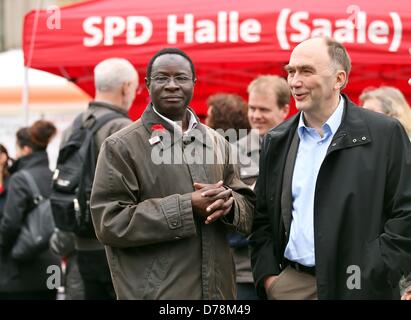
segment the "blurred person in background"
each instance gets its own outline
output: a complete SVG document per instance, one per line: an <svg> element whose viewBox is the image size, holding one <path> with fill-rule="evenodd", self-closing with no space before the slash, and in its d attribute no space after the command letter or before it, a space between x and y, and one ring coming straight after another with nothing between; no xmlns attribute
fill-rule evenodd
<svg viewBox="0 0 411 320"><path fill-rule="evenodd" d="M60 230L56 230L51 239L51 247L54 253L66 258L67 263L66 284L66 299L107 300L112 300L116 299L104 246L94 237L89 238ZM107 137L133 123L128 117L128 112L135 98L138 85L138 74L134 67L128 60L120 58L110 58L102 61L94 67L94 82L96 90L94 100L90 102L88 108L82 115L84 126L92 125L94 118L98 119L110 113L121 113L123 117L112 119L102 126L95 134L95 141L98 153L101 145ZM62 145L69 139L72 132L72 125L63 132Z"/></svg>
<svg viewBox="0 0 411 320"><path fill-rule="evenodd" d="M208 113L206 120L206 124L210 127L216 130L223 130L225 138L229 137L228 141L237 147L238 140L245 136L249 132L250 126L247 116L247 104L239 95L221 93L210 96L207 100ZM232 249L235 263L236 272L237 300L252 300L257 298L254 288L248 251L248 241L246 237L237 232L232 232L228 234L229 245ZM231 129L235 130L236 137L233 139L233 132L228 131ZM241 129L245 131L240 133ZM236 148L232 150L239 151Z"/></svg>
<svg viewBox="0 0 411 320"><path fill-rule="evenodd" d="M1 219L3 210L6 199L7 193L7 189L9 181L9 164L11 161L7 150L4 145L0 144L0 221Z"/></svg>
<svg viewBox="0 0 411 320"><path fill-rule="evenodd" d="M240 161L240 174L242 181L249 185L253 190L259 173L259 161L260 145L264 136L270 129L275 127L285 120L289 112L289 106L291 95L288 85L285 79L275 75L261 75L254 79L248 86L248 109L247 116L252 129L248 135L240 139L237 145L239 153L244 162ZM237 233L231 235L230 241L235 253L235 257L237 276L238 300L258 299L254 284L251 268L250 255L247 238Z"/></svg>
<svg viewBox="0 0 411 320"><path fill-rule="evenodd" d="M49 161L46 149L50 141L56 133L56 128L50 121L38 120L32 126L19 129L16 134L16 160L9 170L11 175L8 187L7 195L0 223L0 299L48 299L52 300L56 298L56 290L46 288L47 279L50 275L46 272L48 267L52 265L58 265L59 261L48 249L42 252L32 260L25 262L18 262L12 259L10 252L18 236L27 214L33 206L33 196L28 184L21 170L26 170L32 175L43 197L47 198L50 194L51 190L52 173L49 167Z"/></svg>
<svg viewBox="0 0 411 320"><path fill-rule="evenodd" d="M400 121L407 133L411 140L411 111L409 106L404 96L401 91L396 88L388 86L382 86L376 89L365 89L360 96L360 100L364 108L377 112L382 113L388 116L395 118Z"/></svg>
<svg viewBox="0 0 411 320"><path fill-rule="evenodd" d="M206 102L208 109L207 116L205 122L210 128L225 130L232 129L236 130L237 137L236 141L239 137L239 130L243 129L247 131L251 128L247 118L247 105L243 98L235 94L229 94L221 93L219 94L211 95Z"/></svg>

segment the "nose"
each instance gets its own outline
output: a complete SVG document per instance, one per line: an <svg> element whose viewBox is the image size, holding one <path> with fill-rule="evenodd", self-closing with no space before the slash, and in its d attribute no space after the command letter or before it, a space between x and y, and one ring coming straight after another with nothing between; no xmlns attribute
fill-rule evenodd
<svg viewBox="0 0 411 320"><path fill-rule="evenodd" d="M169 80L165 86L166 89L171 90L178 90L180 87L175 81L174 77L170 77Z"/></svg>
<svg viewBox="0 0 411 320"><path fill-rule="evenodd" d="M301 77L297 71L293 76L294 77L289 78L288 80L290 87L298 87L302 86L302 82Z"/></svg>
<svg viewBox="0 0 411 320"><path fill-rule="evenodd" d="M255 109L252 113L252 117L255 119L259 119L261 116L261 112L257 109Z"/></svg>

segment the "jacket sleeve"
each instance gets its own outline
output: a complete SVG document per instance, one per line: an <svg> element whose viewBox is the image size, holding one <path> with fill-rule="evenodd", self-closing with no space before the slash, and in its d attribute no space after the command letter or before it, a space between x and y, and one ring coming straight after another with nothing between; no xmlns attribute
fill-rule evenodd
<svg viewBox="0 0 411 320"><path fill-rule="evenodd" d="M260 169L260 173L258 177L255 190L257 197L257 203L254 215L252 233L250 238L251 258L251 263L254 280L257 290L257 294L262 298L266 298L266 294L264 286L264 277L271 275L277 275L280 273L279 264L274 254L273 231L271 222L268 215L266 189L266 177L269 173L267 172L266 157L269 142L265 138L262 147L259 165Z"/></svg>
<svg viewBox="0 0 411 320"><path fill-rule="evenodd" d="M402 275L408 275L411 271L411 144L405 132L400 123L396 121L392 133L391 140L387 151L388 163L386 182L385 210L387 218L383 229L383 233L379 236L379 245L385 266L388 267L388 278L393 285L397 285L399 280Z"/></svg>
<svg viewBox="0 0 411 320"><path fill-rule="evenodd" d="M19 233L24 221L24 216L30 204L32 197L28 188L27 187L27 183L24 177L20 173L16 173L10 178L10 182L2 219L1 218L0 226L1 244L4 251L9 251L12 247Z"/></svg>
<svg viewBox="0 0 411 320"><path fill-rule="evenodd" d="M179 239L196 235L196 231L191 202L191 193L181 195L175 194L162 198L153 198L142 201L140 199L140 184L131 165L133 161L128 155L127 148L118 140L108 138L103 144L99 154L91 198L91 205L92 217L97 237L103 244L115 247L122 247L141 246L164 242L175 241Z"/></svg>
<svg viewBox="0 0 411 320"><path fill-rule="evenodd" d="M235 162L236 157L232 153L230 146L227 141L224 141L227 154L228 154L224 172L224 184L228 187L232 189L232 193L234 200L234 202L231 219L223 219L224 223L231 225L239 232L247 235L251 233L253 215L255 200L255 196L254 192L251 188L241 181L239 171L239 167Z"/></svg>

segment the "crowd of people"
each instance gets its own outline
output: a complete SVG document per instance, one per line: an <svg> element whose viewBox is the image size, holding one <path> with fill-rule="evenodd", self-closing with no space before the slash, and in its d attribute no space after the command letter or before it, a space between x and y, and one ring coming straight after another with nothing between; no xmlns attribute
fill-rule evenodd
<svg viewBox="0 0 411 320"><path fill-rule="evenodd" d="M47 266L64 264L65 298L71 300L156 299L236 299L240 300L325 299L411 299L411 110L404 96L398 89L387 86L365 89L359 98L363 107L358 107L342 91L348 83L351 66L350 58L344 46L330 39L318 37L306 40L295 47L286 66L287 79L274 75L260 75L248 84L248 102L236 94L218 93L207 98L208 113L204 125L190 105L197 79L194 65L190 57L180 49L166 48L156 53L148 63L145 83L151 99L140 119L133 123L126 115L134 100L139 81L139 74L128 60L117 58L106 59L95 66L94 73L96 93L88 107L63 134L58 164L53 176L48 163L47 146L56 133L56 127L49 121L40 120L16 132L16 154L13 160L4 146L0 144L0 299L57 299L57 289L48 285ZM92 234L86 234L70 228L59 219L47 245L25 262L14 258L13 249L28 216L38 204L26 178L27 172L34 178L42 198L56 200L54 191L68 190L72 181L63 177L59 164L68 159L67 150L78 147L73 142L80 129L89 130L92 135L92 190L85 193L84 202L91 217ZM82 205L76 197L67 213L79 224ZM289 118L291 97L299 112Z"/></svg>

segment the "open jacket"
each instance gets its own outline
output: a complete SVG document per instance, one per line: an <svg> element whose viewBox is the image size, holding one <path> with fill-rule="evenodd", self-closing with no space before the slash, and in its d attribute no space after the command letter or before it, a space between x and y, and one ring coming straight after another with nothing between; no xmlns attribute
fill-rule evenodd
<svg viewBox="0 0 411 320"><path fill-rule="evenodd" d="M150 104L139 121L109 137L102 146L98 160L91 200L92 217L98 239L105 245L114 285L118 299L235 299L235 274L233 260L226 236L229 228L248 234L251 230L254 194L239 178L238 168L230 163L230 148L225 139L213 130L200 123L184 137L178 132L174 133L170 125L158 116ZM194 215L191 203L194 182L207 183L216 183L222 179L225 185L233 189L234 200L232 220L225 217L208 225L204 224L204 220ZM218 164L204 164L204 156L210 156Z"/></svg>
<svg viewBox="0 0 411 320"><path fill-rule="evenodd" d="M318 174L315 191L314 210L314 237L316 268L317 291L319 299L382 299L399 298L397 285L401 275L409 272L411 268L411 146L405 131L397 120L357 107L344 96L346 102L341 124L334 136ZM292 219L291 208L283 208L281 197L289 198L291 204L291 181L288 185L290 189L283 190L284 168L291 142L298 125L299 113L292 118L269 132L264 140L260 157L260 174L256 185L257 202L251 239L253 273L260 296L265 297L263 281L266 276L272 274L279 274L284 267L283 260L284 251L287 243ZM349 278L358 267L360 272L360 288L350 289L348 283L354 283L353 278Z"/></svg>

